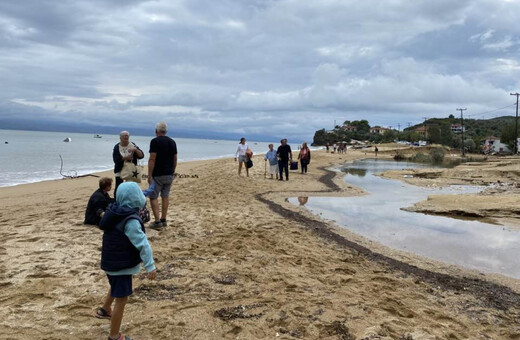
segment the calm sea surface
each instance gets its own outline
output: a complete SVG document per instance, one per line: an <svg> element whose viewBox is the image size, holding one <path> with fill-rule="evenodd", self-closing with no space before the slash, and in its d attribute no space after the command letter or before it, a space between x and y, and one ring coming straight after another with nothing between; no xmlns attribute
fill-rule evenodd
<svg viewBox="0 0 520 340"><path fill-rule="evenodd" d="M119 135L102 135L102 138L94 138L93 134L54 132L0 130L0 187L36 182L46 180L62 178L60 174L60 154L63 159L63 175L80 175L113 169L112 152L114 145L119 142ZM177 144L179 161L186 161L230 157L234 157L238 141L224 140L213 140L178 138L173 137ZM147 164L150 140L156 136L131 136L130 140L139 146L145 153L145 157L141 162L142 166ZM255 154L264 153L268 150L268 143L248 141L248 144ZM71 138L71 142L62 142L66 137Z"/></svg>

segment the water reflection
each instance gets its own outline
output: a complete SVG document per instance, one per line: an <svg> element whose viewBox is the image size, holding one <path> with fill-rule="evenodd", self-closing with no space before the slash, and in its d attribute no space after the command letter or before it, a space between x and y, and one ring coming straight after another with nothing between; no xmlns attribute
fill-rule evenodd
<svg viewBox="0 0 520 340"><path fill-rule="evenodd" d="M297 198L300 206L304 206L308 201L308 199L310 198L301 196Z"/></svg>
<svg viewBox="0 0 520 340"><path fill-rule="evenodd" d="M345 181L363 188L371 194L365 196L337 198L327 197L309 197L306 207L315 214L322 214L323 218L331 219L357 233L391 247L416 253L434 259L488 272L499 273L520 279L520 266L517 259L520 255L520 232L506 228L481 222L460 220L447 217L433 216L403 211L399 208L410 206L432 194L456 194L477 192L482 188L455 186L441 189L415 187L395 180L388 180L372 175L381 171L407 168L430 167L432 165L401 162L368 160L351 163L348 168L367 172L365 177L347 171ZM293 198L288 201L294 204L299 204L299 199Z"/></svg>
<svg viewBox="0 0 520 340"><path fill-rule="evenodd" d="M341 170L348 174L354 175L357 176L362 177L366 176L367 171L364 169L349 168L345 168Z"/></svg>

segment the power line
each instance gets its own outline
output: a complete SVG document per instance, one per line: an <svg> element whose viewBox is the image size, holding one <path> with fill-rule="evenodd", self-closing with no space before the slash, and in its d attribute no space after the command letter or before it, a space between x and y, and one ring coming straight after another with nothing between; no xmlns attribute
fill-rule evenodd
<svg viewBox="0 0 520 340"><path fill-rule="evenodd" d="M468 117L477 117L486 115L486 114L502 110L516 105L515 103L508 105L504 107L495 109L492 110L479 113L471 114L473 115L468 115Z"/></svg>

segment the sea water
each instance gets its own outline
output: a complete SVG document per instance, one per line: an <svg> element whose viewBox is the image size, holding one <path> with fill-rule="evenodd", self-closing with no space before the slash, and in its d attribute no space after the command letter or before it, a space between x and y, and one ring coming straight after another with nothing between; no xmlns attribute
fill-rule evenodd
<svg viewBox="0 0 520 340"><path fill-rule="evenodd" d="M119 135L103 135L99 138L95 138L95 134L56 132L26 131L12 130L0 130L0 187L29 183L62 178L62 175L76 176L113 169L112 153L115 144L119 143ZM234 157L239 140L216 140L181 138L173 137L177 144L179 162L217 158ZM136 144L145 154L145 158L139 162L146 166L149 153L150 140L156 136L131 136L129 140ZM268 149L268 142L246 141L254 154L265 153ZM65 138L70 138L70 142L64 142ZM63 161L63 166L61 165L60 154Z"/></svg>

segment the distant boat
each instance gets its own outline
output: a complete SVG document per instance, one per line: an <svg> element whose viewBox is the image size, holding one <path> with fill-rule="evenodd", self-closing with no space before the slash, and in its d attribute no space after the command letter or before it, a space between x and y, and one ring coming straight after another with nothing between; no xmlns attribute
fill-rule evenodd
<svg viewBox="0 0 520 340"><path fill-rule="evenodd" d="M69 137L68 137L64 139L63 142L71 142L71 138Z"/></svg>
<svg viewBox="0 0 520 340"><path fill-rule="evenodd" d="M102 135L98 134L94 135L94 138L102 138Z"/></svg>

